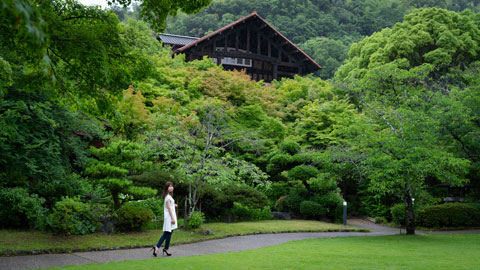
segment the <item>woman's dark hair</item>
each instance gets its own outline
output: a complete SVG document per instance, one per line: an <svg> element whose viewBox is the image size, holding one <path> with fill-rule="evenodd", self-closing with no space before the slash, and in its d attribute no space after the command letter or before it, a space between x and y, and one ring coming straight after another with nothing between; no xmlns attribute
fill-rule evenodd
<svg viewBox="0 0 480 270"><path fill-rule="evenodd" d="M173 183L171 182L166 182L164 188L163 193L162 197L163 196L164 199L169 193L168 192L168 188L171 186L173 186Z"/></svg>

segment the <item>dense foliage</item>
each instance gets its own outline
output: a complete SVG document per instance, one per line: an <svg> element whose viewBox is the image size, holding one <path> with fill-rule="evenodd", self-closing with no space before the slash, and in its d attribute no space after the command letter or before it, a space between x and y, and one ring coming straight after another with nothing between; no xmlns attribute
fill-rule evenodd
<svg viewBox="0 0 480 270"><path fill-rule="evenodd" d="M81 5L74 1L19 1L24 5L14 5L10 0L1 5L0 27L4 32L0 39L0 226L5 227L47 229L66 234L82 234L95 231L113 221L122 230L142 230L154 217L161 218L163 214L161 192L166 181L173 181L179 216L190 215L190 226L200 226L204 216L208 220L259 220L271 218L270 209L290 212L295 217L341 221L343 200L356 213L405 223L410 234L414 232L418 210L440 203L448 195L445 186L460 187L469 184L464 200L477 201L480 197L480 111L479 36L480 18L472 2L444 1L445 7L457 11L470 6L474 11L457 12L436 8L410 9L420 3L405 1L284 1L260 2L216 1L207 9L187 20L181 15L170 24L181 28L183 23L195 23L199 34L218 28L212 14L222 14L219 24L223 25L255 9L282 32L331 67L320 76L331 77L342 62L351 43L372 34L350 47L345 64L339 68L331 82L312 77L297 77L267 84L253 81L244 72L226 71L209 59L185 62L183 54L174 57L152 35L148 24L127 14L121 23L113 12ZM175 14L177 10L194 11L209 1L199 1L196 6L174 6L151 7L156 1L144 1L136 10L142 14ZM193 30L187 27L174 33L188 34Z"/></svg>

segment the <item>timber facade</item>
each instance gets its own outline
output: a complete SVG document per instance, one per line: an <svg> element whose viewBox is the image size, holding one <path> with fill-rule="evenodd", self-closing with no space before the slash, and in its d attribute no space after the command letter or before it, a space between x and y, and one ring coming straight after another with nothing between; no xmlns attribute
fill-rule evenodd
<svg viewBox="0 0 480 270"><path fill-rule="evenodd" d="M292 78L297 74L301 76L322 69L315 61L289 40L271 26L255 12L233 23L205 36L174 50L175 54L185 53L186 57L186 61L192 61L197 59L201 59L205 56L212 58L218 65L222 64L223 68L227 70L243 70L252 77L253 80L269 82L283 78Z"/></svg>

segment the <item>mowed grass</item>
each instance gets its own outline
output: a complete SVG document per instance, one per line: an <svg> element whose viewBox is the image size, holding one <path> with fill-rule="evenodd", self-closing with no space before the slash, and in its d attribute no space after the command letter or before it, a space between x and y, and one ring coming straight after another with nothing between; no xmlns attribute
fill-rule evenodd
<svg viewBox="0 0 480 270"><path fill-rule="evenodd" d="M115 262L103 264L93 264L55 268L50 269L120 270L135 269L226 269L233 270L272 269L276 270L285 269L360 270L381 269L398 270L402 269L415 270L475 270L480 269L480 234L456 234L448 235L408 236L403 235L374 237L355 237L324 239L311 239L291 242L275 246L239 252L178 258L172 257L157 258L148 260ZM176 249L170 248L173 253Z"/></svg>
<svg viewBox="0 0 480 270"><path fill-rule="evenodd" d="M120 247L152 245L157 242L162 233L160 225L158 230L150 230L145 232L109 234L99 233L81 236L63 236L40 232L30 231L0 230L0 252L8 251L29 250L37 250L52 249L55 253L55 249L60 252L71 249L76 249L85 250L89 248L114 247ZM273 220L269 221L250 222L230 223L213 223L203 224L201 228L194 231L175 230L172 239L172 245L176 244L225 237L232 235L242 235L244 234L295 231L314 231L319 232L333 230L341 230L358 231L361 229L352 227L315 221L297 220L291 220L287 221L279 220ZM201 230L210 230L214 231L214 235L202 235L198 233Z"/></svg>

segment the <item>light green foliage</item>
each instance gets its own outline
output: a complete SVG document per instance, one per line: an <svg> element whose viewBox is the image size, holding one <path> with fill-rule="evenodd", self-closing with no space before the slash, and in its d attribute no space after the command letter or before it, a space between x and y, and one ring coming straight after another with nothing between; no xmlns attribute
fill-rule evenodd
<svg viewBox="0 0 480 270"><path fill-rule="evenodd" d="M376 84L364 86L368 91L395 91L395 89L388 89L389 85L414 79L420 80L424 78L437 78L449 71L449 66L468 65L478 58L480 35L478 26L474 21L474 13L467 11L459 13L435 8L431 9L416 9L406 16L403 22L374 34L358 43L352 45L349 52L349 58L336 74L334 79L350 82L361 79L374 80ZM380 83L378 78L384 79ZM398 95L403 93L391 93Z"/></svg>
<svg viewBox="0 0 480 270"><path fill-rule="evenodd" d="M343 144L341 135L338 130L349 126L355 119L356 110L355 110L353 105L348 103L347 100L335 98L335 99L326 101L321 99L310 102L301 109L301 114L302 116L295 124L296 133L300 136L302 142L319 149L334 145L341 145Z"/></svg>
<svg viewBox="0 0 480 270"><path fill-rule="evenodd" d="M192 229L199 228L201 224L203 224L205 221L205 216L202 212L196 211L195 211L191 213L188 219L188 222L187 227Z"/></svg>

